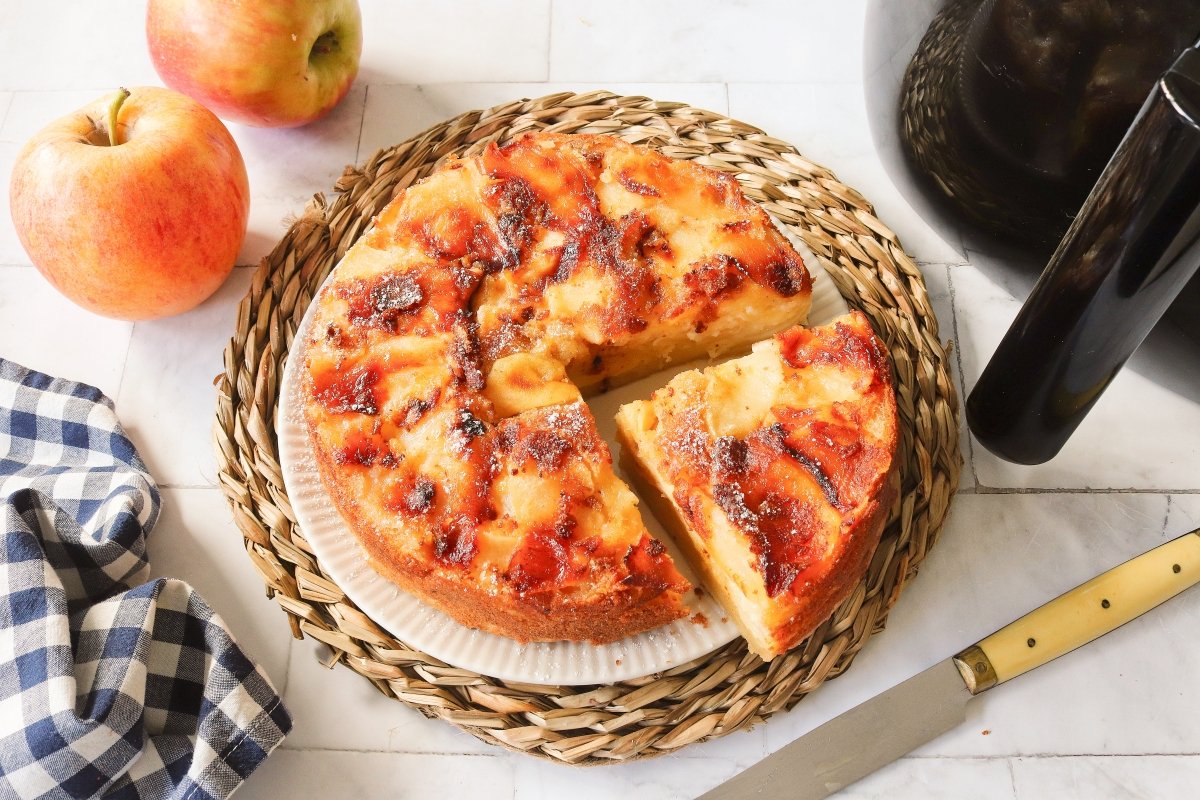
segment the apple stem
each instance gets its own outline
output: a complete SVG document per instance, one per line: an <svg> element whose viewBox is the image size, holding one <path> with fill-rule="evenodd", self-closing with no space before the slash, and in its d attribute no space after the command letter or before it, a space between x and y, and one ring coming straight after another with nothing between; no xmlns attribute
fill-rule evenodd
<svg viewBox="0 0 1200 800"><path fill-rule="evenodd" d="M130 94L128 89L121 87L109 106L107 113L107 130L110 146L116 146L120 144L118 136L117 123L118 114L121 107Z"/></svg>

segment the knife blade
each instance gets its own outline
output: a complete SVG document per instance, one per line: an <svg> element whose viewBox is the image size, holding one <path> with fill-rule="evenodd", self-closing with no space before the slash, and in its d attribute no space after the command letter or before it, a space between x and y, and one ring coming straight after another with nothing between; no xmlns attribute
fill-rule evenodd
<svg viewBox="0 0 1200 800"><path fill-rule="evenodd" d="M742 800L750 797L773 800L819 800L859 780L965 721L967 703L975 696L1088 643L1160 605L1200 581L1200 532L1199 528L1125 562L1054 599L962 651L828 721L738 775L701 796L700 800Z"/></svg>

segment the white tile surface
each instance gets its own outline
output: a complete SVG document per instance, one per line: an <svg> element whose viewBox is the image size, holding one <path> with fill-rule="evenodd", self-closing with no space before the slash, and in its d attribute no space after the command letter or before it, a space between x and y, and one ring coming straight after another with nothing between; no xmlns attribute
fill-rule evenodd
<svg viewBox="0 0 1200 800"><path fill-rule="evenodd" d="M114 92L114 88L100 84L94 85L89 82L86 86L77 88L46 90L31 90L14 93L8 113L0 124L0 142L8 142L22 145L35 134L50 123Z"/></svg>
<svg viewBox="0 0 1200 800"><path fill-rule="evenodd" d="M282 609L266 596L262 578L245 552L242 536L234 524L226 501L217 489L166 489L161 489L162 505L159 520L147 540L153 577L179 577L187 581L225 621L234 637L250 657L261 665L279 692L286 686L288 655L292 638Z"/></svg>
<svg viewBox="0 0 1200 800"><path fill-rule="evenodd" d="M677 101L727 114L726 90L722 83L665 84L625 83L550 83L467 83L411 85L372 85L368 95L359 150L359 161L365 160L379 148L395 144L435 124L469 110L480 109L525 98L534 98L557 92L582 92L604 89L623 95L638 95L664 101Z"/></svg>
<svg viewBox="0 0 1200 800"><path fill-rule="evenodd" d="M1200 495L1190 494L1192 495L1175 495L1171 497L1166 529L1168 537L1181 535L1188 531L1200 528Z"/></svg>
<svg viewBox="0 0 1200 800"><path fill-rule="evenodd" d="M160 85L145 44L145 3L141 0L112 0L102 3L80 3L73 0L2 0L0 6L0 90L38 90L98 86Z"/></svg>
<svg viewBox="0 0 1200 800"><path fill-rule="evenodd" d="M175 486L216 486L216 465L210 436L217 399L212 380L223 371L223 350L233 332L238 304L249 287L254 270L235 268L219 291L194 310L175 317L134 324L118 402L118 414L150 470L160 484Z"/></svg>
<svg viewBox="0 0 1200 800"><path fill-rule="evenodd" d="M1200 363L1186 350L1168 354L1141 352L1120 372L1057 457L1042 465L1024 466L1006 463L976 444L974 451L976 475L982 487L1098 489L1115 488L1173 489L1194 486L1194 476L1200 474L1200 439L1188 433L1200 430ZM962 342L962 365L968 390L973 386L1019 310L1024 296L1016 277L998 273L988 274L972 266L954 268L956 314Z"/></svg>
<svg viewBox="0 0 1200 800"><path fill-rule="evenodd" d="M969 797L973 800L1007 800L1015 797L1010 763L1004 759L937 759L904 758L836 794L837 800L893 800L898 797L919 797L928 800L958 800Z"/></svg>
<svg viewBox="0 0 1200 800"><path fill-rule="evenodd" d="M1019 800L1041 798L1055 798L1059 800L1125 800L1157 798L1168 799L1194 797L1200 781L1200 756L1103 757L1089 756L1050 759L1020 758L1013 761L1014 782Z"/></svg>
<svg viewBox="0 0 1200 800"><path fill-rule="evenodd" d="M751 84L731 83L729 87L730 115L794 145L803 156L833 171L840 181L856 189L874 205L878 218L895 232L908 253L918 260L928 262L960 262L963 258L955 243L947 242L926 223L897 191L875 151L868 125L866 105L861 85L823 84L811 82L788 84Z"/></svg>
<svg viewBox="0 0 1200 800"><path fill-rule="evenodd" d="M0 355L30 368L97 386L110 397L116 398L132 328L131 323L102 318L80 308L61 295L32 267L0 267Z"/></svg>
<svg viewBox="0 0 1200 800"><path fill-rule="evenodd" d="M246 163L252 199L247 235L238 255L238 265L255 265L271 250L283 235L291 221L301 215L307 201L319 191L332 198L334 184L346 167L354 164L366 93L365 85L357 84L329 115L301 129L266 129L237 124L228 124Z"/></svg>
<svg viewBox="0 0 1200 800"><path fill-rule="evenodd" d="M356 800L423 800L437 798L477 798L481 800L506 800L513 797L514 783L510 759L496 755L487 756L431 755L420 756L393 754L294 750L280 748L262 765L236 793L237 800L279 800L283 798L349 798Z"/></svg>
<svg viewBox="0 0 1200 800"><path fill-rule="evenodd" d="M364 41L359 80L372 84L441 82L448 81L534 81L546 79L550 10L550 0L465 0L449 4L401 0L397 2L361 3L364 29Z"/></svg>
<svg viewBox="0 0 1200 800"><path fill-rule="evenodd" d="M846 0L840 3L747 2L699 3L674 0L647 4L636 0L597 3L580 0L557 0L554 5L549 80L688 81L706 80L778 82L855 83L861 81L861 51L845 46L861 36L866 0Z"/></svg>

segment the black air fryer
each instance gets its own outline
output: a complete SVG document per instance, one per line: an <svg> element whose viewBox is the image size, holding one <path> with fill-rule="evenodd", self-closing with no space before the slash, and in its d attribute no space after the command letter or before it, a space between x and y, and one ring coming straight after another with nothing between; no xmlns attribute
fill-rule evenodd
<svg viewBox="0 0 1200 800"><path fill-rule="evenodd" d="M877 145L893 162L893 177L920 195L918 205L932 219L997 240L1029 262L1045 265L1030 295L967 399L967 420L976 439L1003 459L1025 464L1043 463L1058 452L1125 362L1164 315L1200 340L1200 244L1200 3L1193 0L962 0L895 3L879 0L868 7L866 89Z"/></svg>

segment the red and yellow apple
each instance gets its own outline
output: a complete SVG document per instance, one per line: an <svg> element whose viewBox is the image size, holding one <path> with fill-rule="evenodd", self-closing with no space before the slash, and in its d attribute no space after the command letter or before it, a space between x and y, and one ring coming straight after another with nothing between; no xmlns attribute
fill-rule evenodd
<svg viewBox="0 0 1200 800"><path fill-rule="evenodd" d="M15 230L34 265L65 297L98 314L128 320L148 319L176 314L198 305L218 288L231 271L246 230L249 206L249 187L244 163L237 145L219 119L193 99L168 89L149 87L102 98L48 125L28 142L18 156L11 176L10 203Z"/></svg>
<svg viewBox="0 0 1200 800"><path fill-rule="evenodd" d="M157 72L166 85L191 96L227 120L265 127L295 127L324 116L346 95L356 75L362 46L361 16L356 0L149 0L146 23L149 51Z"/></svg>

